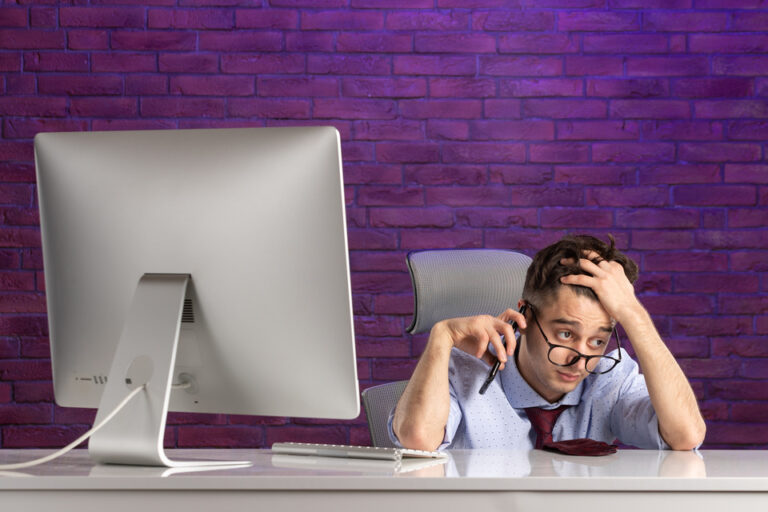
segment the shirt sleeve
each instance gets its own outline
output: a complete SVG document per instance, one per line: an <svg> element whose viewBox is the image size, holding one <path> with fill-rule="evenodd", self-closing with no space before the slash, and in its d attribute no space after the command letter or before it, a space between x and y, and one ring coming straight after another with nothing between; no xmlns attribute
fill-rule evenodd
<svg viewBox="0 0 768 512"><path fill-rule="evenodd" d="M610 419L611 429L622 443L645 449L670 449L660 434L658 424L658 419L651 403L644 376L640 374L638 364L627 355L626 359L629 364L626 368L624 380L621 384L618 397L612 409Z"/></svg>

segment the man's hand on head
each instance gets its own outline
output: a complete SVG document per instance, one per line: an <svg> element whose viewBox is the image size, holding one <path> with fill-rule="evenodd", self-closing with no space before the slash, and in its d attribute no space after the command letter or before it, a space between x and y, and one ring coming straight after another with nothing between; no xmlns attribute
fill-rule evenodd
<svg viewBox="0 0 768 512"><path fill-rule="evenodd" d="M492 345L501 363L500 369L503 369L508 359L514 352L516 344L515 332L510 323L515 322L522 328L526 327L525 317L517 311L509 308L497 317L486 315L448 319L440 322L433 327L433 335L435 330L446 334L450 339L454 347L483 360L489 365L493 365L497 358L489 350ZM506 348L502 340L501 335L505 337Z"/></svg>
<svg viewBox="0 0 768 512"><path fill-rule="evenodd" d="M591 288L595 293L608 314L616 321L623 324L631 316L644 309L635 295L633 285L628 279L622 266L618 262L604 260L595 252L591 251L584 254L583 258L579 259L578 264L587 274L575 274L564 276L560 279L561 283L566 284L583 286ZM560 264L572 263L572 260L561 260Z"/></svg>

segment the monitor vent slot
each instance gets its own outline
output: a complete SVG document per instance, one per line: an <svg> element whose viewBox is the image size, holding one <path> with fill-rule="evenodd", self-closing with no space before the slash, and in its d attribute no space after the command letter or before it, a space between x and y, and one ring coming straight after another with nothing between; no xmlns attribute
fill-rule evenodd
<svg viewBox="0 0 768 512"><path fill-rule="evenodd" d="M184 301L182 315L182 320L181 318L182 323L194 323L194 314L192 302L192 299L185 299Z"/></svg>

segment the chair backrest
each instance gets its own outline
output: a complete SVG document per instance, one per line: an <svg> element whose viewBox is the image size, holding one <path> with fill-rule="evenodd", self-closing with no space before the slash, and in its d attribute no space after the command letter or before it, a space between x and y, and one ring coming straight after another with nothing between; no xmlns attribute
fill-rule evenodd
<svg viewBox="0 0 768 512"><path fill-rule="evenodd" d="M405 380L375 386L365 389L362 393L362 399L370 431L372 445L379 447L392 447L394 446L389 437L387 430L387 422L389 414L394 408L409 381Z"/></svg>
<svg viewBox="0 0 768 512"><path fill-rule="evenodd" d="M410 334L428 331L436 323L444 319L482 314L498 315L508 308L517 309L517 303L521 296L527 270L532 260L527 255L507 250L483 249L460 249L456 250L437 250L413 252L408 255L407 260L414 291L414 314L412 323L407 330Z"/></svg>

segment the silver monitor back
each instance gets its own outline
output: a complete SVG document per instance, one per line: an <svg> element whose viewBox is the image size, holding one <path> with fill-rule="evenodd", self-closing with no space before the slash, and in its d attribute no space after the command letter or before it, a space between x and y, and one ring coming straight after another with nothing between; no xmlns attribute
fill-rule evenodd
<svg viewBox="0 0 768 512"><path fill-rule="evenodd" d="M58 405L97 408L138 281L146 273L191 275L181 326L173 379L183 373L193 376L194 388L171 393L169 409L175 411L328 418L354 418L359 410L339 134L333 127L272 128L40 134L34 139L55 395Z"/></svg>

